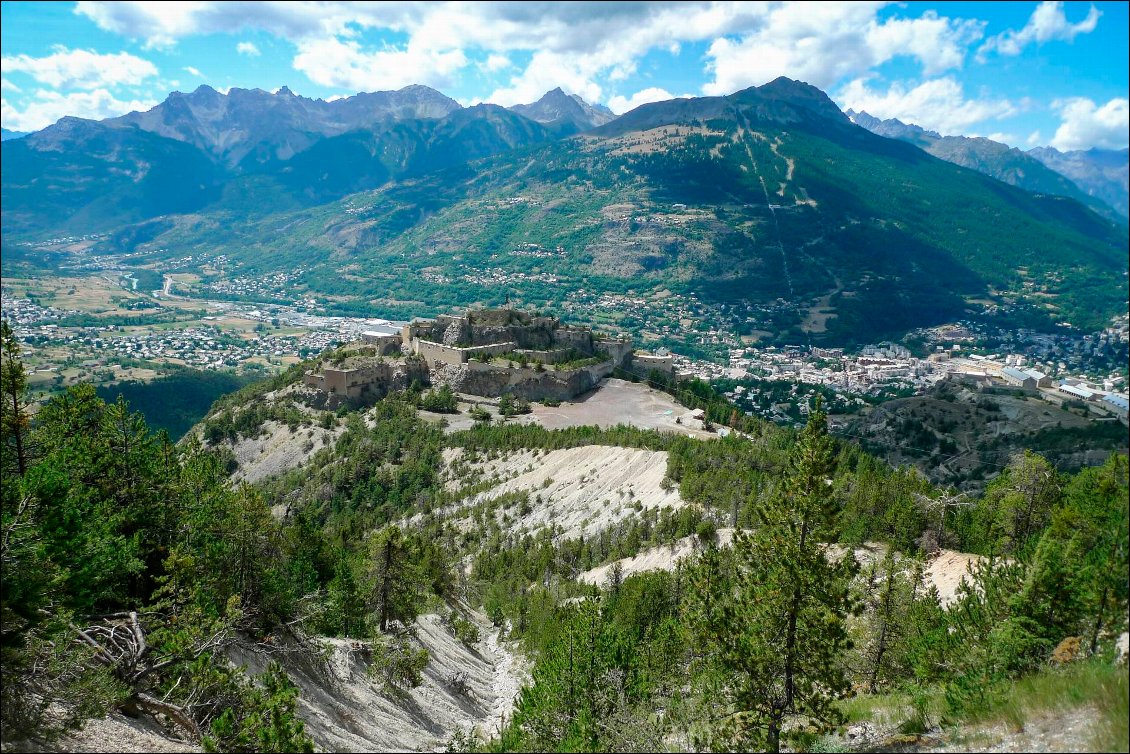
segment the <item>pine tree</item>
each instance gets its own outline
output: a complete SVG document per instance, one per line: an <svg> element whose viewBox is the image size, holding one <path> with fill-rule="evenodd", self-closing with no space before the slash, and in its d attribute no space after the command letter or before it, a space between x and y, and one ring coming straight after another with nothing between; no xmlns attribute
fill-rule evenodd
<svg viewBox="0 0 1130 754"><path fill-rule="evenodd" d="M370 569L370 593L369 606L376 614L380 632L386 631L390 621L396 620L406 625L415 619L422 604L424 579L419 571L415 549L396 525L389 525L373 536L369 547Z"/></svg>
<svg viewBox="0 0 1130 754"><path fill-rule="evenodd" d="M1061 483L1055 468L1043 457L1029 451L1012 457L1006 470L988 489L982 502L982 515L990 532L988 545L993 550L1014 553L1028 545L1030 540L1044 529L1061 497Z"/></svg>
<svg viewBox="0 0 1130 754"><path fill-rule="evenodd" d="M831 703L849 689L840 662L841 653L850 646L845 627L845 616L855 608L848 587L857 567L850 553L837 558L827 552L826 543L836 541L836 501L832 498L830 482L834 469L825 416L818 401L791 454L785 487L759 510L759 523L752 533L740 533L735 539L736 588L722 594L723 620L713 628L720 666L731 674L730 689L734 711L718 733L736 748L758 746L772 752L779 752L784 722L802 716L820 724L839 721Z"/></svg>
<svg viewBox="0 0 1130 754"><path fill-rule="evenodd" d="M15 472L21 476L26 473L28 464L27 434L29 425L26 397L27 381L26 373L20 358L20 345L6 319L0 322L0 399L2 407L0 411L0 438L3 450L2 472L6 476Z"/></svg>
<svg viewBox="0 0 1130 754"><path fill-rule="evenodd" d="M870 693L875 693L882 684L899 680L910 673L907 660L910 625L910 613L916 593L922 582L921 564L915 562L907 572L895 558L893 550L888 550L879 567L879 580L870 599L871 604L866 623L867 643L862 649L865 661L864 676Z"/></svg>

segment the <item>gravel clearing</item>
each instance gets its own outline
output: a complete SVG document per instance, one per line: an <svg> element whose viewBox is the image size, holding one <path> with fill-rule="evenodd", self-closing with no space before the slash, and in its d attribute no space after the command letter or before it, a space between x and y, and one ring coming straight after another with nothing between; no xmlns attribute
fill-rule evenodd
<svg viewBox="0 0 1130 754"><path fill-rule="evenodd" d="M522 451L506 454L503 458L474 464L469 478L461 483L498 480L492 488L469 497L449 512L487 502L510 492L527 492L531 499L530 511L523 514L517 508L497 511L499 517L510 515L513 519L506 525L510 531L532 533L551 526L559 527L558 539L590 536L636 513L636 509L666 508L677 509L685 505L675 485L663 489L668 454L664 451L605 446L587 446L551 451ZM448 462L460 457L461 453L447 453ZM457 488L459 481L448 480L449 488Z"/></svg>
<svg viewBox="0 0 1130 754"><path fill-rule="evenodd" d="M241 438L231 447L239 466L232 476L234 482L255 482L281 474L306 462L317 451L335 442L343 429L326 429L319 427L300 427L292 432L287 425L270 420L263 424L264 433L255 438Z"/></svg>
<svg viewBox="0 0 1130 754"><path fill-rule="evenodd" d="M481 613L464 609L463 614L478 625L483 639L470 648L455 639L437 614L421 615L416 623L416 644L428 650L429 658L421 686L402 693L388 691L367 675L368 661L364 643L318 636L302 646L291 640L240 648L231 653L232 660L247 667L249 674L260 674L270 660L278 660L299 689L298 712L319 751L366 752L393 751L443 751L456 732L477 732L486 739L498 733L503 719L511 716L518 693L529 677L526 661L513 653L516 644L500 639L500 632ZM23 742L4 746L4 751L60 752L199 752L201 747L168 737L152 718L131 719L115 712L105 718L88 722L84 729L49 746Z"/></svg>
<svg viewBox="0 0 1130 754"><path fill-rule="evenodd" d="M931 584L937 588L942 606L946 607L956 600L959 586L963 580L971 581L969 568L974 564L982 560L983 556L942 549L928 563L924 574L928 584Z"/></svg>
<svg viewBox="0 0 1130 754"><path fill-rule="evenodd" d="M502 715L510 716L514 700L527 677L524 664L512 654L510 642L499 641L499 633L480 612L464 611L465 615L479 626L483 639L471 648L456 640L437 614L421 615L416 622L416 643L430 653L422 685L402 693L388 691L367 675L366 651L361 643L343 639L315 638L325 655L324 659L311 651L246 652L235 658L253 673L261 672L269 659L278 659L301 691L298 712L319 750L357 752L386 751L442 751L457 732L482 731L485 735L497 730Z"/></svg>
<svg viewBox="0 0 1130 754"><path fill-rule="evenodd" d="M6 752L12 751L31 752L201 752L201 747L169 736L153 718L146 716L133 719L118 712L114 712L104 718L87 721L82 730L66 735L50 745L34 742L21 741L12 743L5 741L2 750Z"/></svg>
<svg viewBox="0 0 1130 754"><path fill-rule="evenodd" d="M701 421L691 418L692 411L676 402L671 396L642 384L609 377L599 387L571 402L562 402L560 406L552 407L534 404L532 414L536 422L549 429L593 425L604 428L625 424L639 428L682 434L703 439L716 438L716 434L703 431Z"/></svg>

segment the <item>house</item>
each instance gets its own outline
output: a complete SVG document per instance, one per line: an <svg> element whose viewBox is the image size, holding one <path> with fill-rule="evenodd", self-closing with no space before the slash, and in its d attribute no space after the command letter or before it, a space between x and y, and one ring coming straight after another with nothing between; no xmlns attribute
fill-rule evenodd
<svg viewBox="0 0 1130 754"><path fill-rule="evenodd" d="M1030 390L1035 389L1037 385L1037 380L1029 373L1014 367L1005 367L1001 372L1002 379L1008 384Z"/></svg>
<svg viewBox="0 0 1130 754"><path fill-rule="evenodd" d="M1037 387L1050 387L1052 384L1052 378L1045 373L1034 370L1027 370L1027 372L1036 382Z"/></svg>
<svg viewBox="0 0 1130 754"><path fill-rule="evenodd" d="M1103 398L1102 404L1104 408L1108 409L1118 416L1123 418L1127 418L1130 405L1127 395L1109 394Z"/></svg>
<svg viewBox="0 0 1130 754"><path fill-rule="evenodd" d="M1058 388L1059 392L1063 393L1071 398L1079 400L1093 400L1095 397L1095 393L1087 388L1061 383Z"/></svg>

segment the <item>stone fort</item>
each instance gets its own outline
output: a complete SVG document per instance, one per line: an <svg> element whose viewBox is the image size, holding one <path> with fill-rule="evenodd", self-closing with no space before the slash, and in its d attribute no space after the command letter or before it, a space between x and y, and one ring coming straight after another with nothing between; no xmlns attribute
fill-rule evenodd
<svg viewBox="0 0 1130 754"><path fill-rule="evenodd" d="M673 358L634 352L630 338L600 335L588 327L562 325L557 317L536 315L508 308L495 309L471 309L460 315L443 315L431 320L416 320L404 326L399 335L366 334L353 349L356 354L305 374L305 384L341 399L379 398L391 390L406 387L416 378L425 384L449 384L454 391L493 398L508 394L529 400L571 400L590 390L619 367L645 375L653 369L668 377L674 374Z"/></svg>

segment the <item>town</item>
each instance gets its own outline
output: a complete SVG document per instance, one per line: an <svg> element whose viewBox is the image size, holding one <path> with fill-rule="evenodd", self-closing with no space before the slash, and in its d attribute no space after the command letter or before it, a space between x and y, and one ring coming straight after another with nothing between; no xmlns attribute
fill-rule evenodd
<svg viewBox="0 0 1130 754"><path fill-rule="evenodd" d="M941 382L954 380L976 386L1009 386L1056 403L1079 400L1097 415L1114 415L1126 422L1126 368L1130 321L1120 316L1101 332L1088 334L993 330L980 323L959 322L911 332L902 343L883 342L852 350L807 345L757 346L738 336L725 323L732 319L771 316L773 306L725 313L698 301L694 294L664 297L589 293L581 289L570 294L562 309L573 322L592 322L602 331L618 337L631 327L642 335L641 342L671 362L679 379L698 378L718 386L746 412L784 423L801 421L813 396L825 394L833 412L851 413L891 398L919 395ZM208 310L196 317L178 318L180 310L162 306L156 297L135 323L103 323L81 310L57 308L4 291L1 308L24 343L34 381L46 392L97 374L110 381L121 376L111 371L115 364L171 364L203 369L240 371L282 368L336 345L361 340L363 335L395 335L405 323L378 318L319 316L309 299L295 300L292 305L191 299ZM497 282L490 270L476 274ZM238 292L247 295L259 287L253 285ZM632 327L648 316L646 328Z"/></svg>

